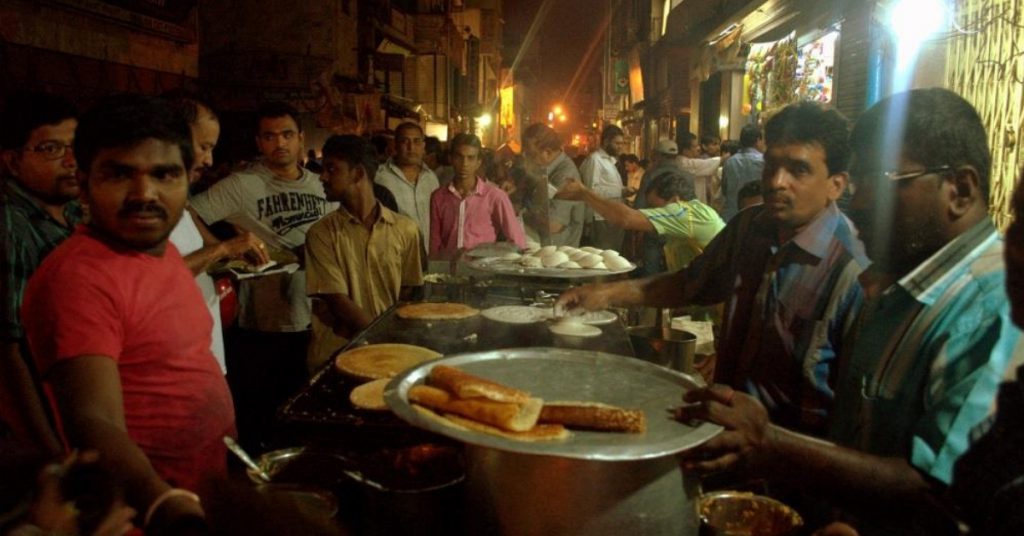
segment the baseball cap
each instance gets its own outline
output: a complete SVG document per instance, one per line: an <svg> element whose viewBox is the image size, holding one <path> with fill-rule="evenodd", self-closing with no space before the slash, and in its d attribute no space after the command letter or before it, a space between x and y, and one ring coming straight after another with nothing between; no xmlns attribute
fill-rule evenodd
<svg viewBox="0 0 1024 536"><path fill-rule="evenodd" d="M673 141L668 139L661 139L656 145L655 149L655 153L666 155L678 155L678 148L677 143Z"/></svg>

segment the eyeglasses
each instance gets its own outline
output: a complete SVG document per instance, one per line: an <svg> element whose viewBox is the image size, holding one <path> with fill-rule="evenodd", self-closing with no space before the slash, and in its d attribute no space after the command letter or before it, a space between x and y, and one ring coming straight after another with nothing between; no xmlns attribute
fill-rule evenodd
<svg viewBox="0 0 1024 536"><path fill-rule="evenodd" d="M948 174L955 170L950 165L942 165L940 166L929 167L922 170L914 171L901 171L897 170L878 173L877 176L882 177L894 182L912 179L929 174ZM866 174L869 176L872 174Z"/></svg>
<svg viewBox="0 0 1024 536"><path fill-rule="evenodd" d="M22 151L30 151L39 154L46 160L54 160L62 158L66 155L68 150L73 150L73 144L67 144L57 141L47 141L39 144L34 147L24 147Z"/></svg>

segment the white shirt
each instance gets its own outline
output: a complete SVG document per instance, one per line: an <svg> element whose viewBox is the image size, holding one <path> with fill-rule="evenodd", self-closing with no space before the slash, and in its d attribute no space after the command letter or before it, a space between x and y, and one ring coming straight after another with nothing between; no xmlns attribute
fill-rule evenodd
<svg viewBox="0 0 1024 536"><path fill-rule="evenodd" d="M213 327L211 335L211 350L222 371L226 374L225 354L220 313L220 298L216 290L214 281L209 274L203 272L195 275L195 280L201 291L213 321ZM184 210L181 218L169 237L170 240L184 257L204 247L204 243L201 235L188 210Z"/></svg>
<svg viewBox="0 0 1024 536"><path fill-rule="evenodd" d="M706 204L710 204L711 200L713 180L720 166L721 158L717 157L702 159L691 158L680 155L678 159L679 164L682 169L691 173L695 176L694 186L696 199Z"/></svg>
<svg viewBox="0 0 1024 536"><path fill-rule="evenodd" d="M580 173L584 184L600 197L621 202L623 186L622 179L616 167L616 158L608 154L604 149L600 148L588 156L580 167ZM588 215L592 215L592 219L599 221L606 219L588 209Z"/></svg>
<svg viewBox="0 0 1024 536"><path fill-rule="evenodd" d="M438 178L425 164L421 164L420 173L415 184L409 181L400 167L392 159L379 167L373 181L387 188L394 195L399 213L411 218L416 222L425 244L430 236L430 196L439 186Z"/></svg>

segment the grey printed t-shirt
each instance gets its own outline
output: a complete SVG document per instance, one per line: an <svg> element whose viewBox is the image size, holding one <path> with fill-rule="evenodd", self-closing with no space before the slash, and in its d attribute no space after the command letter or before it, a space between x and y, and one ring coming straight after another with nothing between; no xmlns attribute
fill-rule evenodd
<svg viewBox="0 0 1024 536"><path fill-rule="evenodd" d="M232 174L191 200L191 206L207 225L225 221L251 232L273 248L293 250L304 245L306 233L311 225L337 208L337 204L327 201L318 175L302 168L302 177L293 181L278 179L263 163L255 163L250 168ZM311 304L306 294L305 271L299 270L292 274L282 273L242 280L239 285L239 327L267 332L296 332L310 329L311 317Z"/></svg>

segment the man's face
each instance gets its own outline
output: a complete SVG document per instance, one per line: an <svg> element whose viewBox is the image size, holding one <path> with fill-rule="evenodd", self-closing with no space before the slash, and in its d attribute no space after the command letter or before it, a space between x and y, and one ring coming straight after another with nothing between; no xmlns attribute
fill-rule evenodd
<svg viewBox="0 0 1024 536"><path fill-rule="evenodd" d="M147 139L134 146L101 149L96 155L86 179L88 188L83 189L83 201L89 205L92 227L108 237L132 249L153 253L162 253L168 236L179 221L187 199L188 181L179 145L154 139Z"/></svg>
<svg viewBox="0 0 1024 536"><path fill-rule="evenodd" d="M769 148L765 156L765 164L762 177L762 184L765 206L769 215L784 228L797 232L809 223L827 207L829 203L838 199L844 190L847 178L845 173L829 174L826 163L826 152L819 143L779 143Z"/></svg>
<svg viewBox="0 0 1024 536"><path fill-rule="evenodd" d="M1019 181L1013 195L1012 206L1014 217L1007 229L1005 238L1004 251L1006 270L1006 280L1007 292L1010 299L1011 315L1014 322L1018 327L1024 328L1024 188Z"/></svg>
<svg viewBox="0 0 1024 536"><path fill-rule="evenodd" d="M257 141L260 152L267 163L276 168L284 168L297 166L304 142L304 137L295 121L289 115L278 117L260 119Z"/></svg>
<svg viewBox="0 0 1024 536"><path fill-rule="evenodd" d="M396 163L400 166L420 166L423 162L425 151L425 140L423 135L418 129L410 128L406 128L396 133L395 142L396 153L395 158Z"/></svg>
<svg viewBox="0 0 1024 536"><path fill-rule="evenodd" d="M456 179L469 179L475 176L482 163L479 149L469 145L459 145L452 150L451 161L455 174Z"/></svg>
<svg viewBox="0 0 1024 536"><path fill-rule="evenodd" d="M684 147L680 147L681 154L686 157L691 158L697 158L699 155L699 145L698 140L694 139L690 141L689 145Z"/></svg>
<svg viewBox="0 0 1024 536"><path fill-rule="evenodd" d="M617 157L625 150L625 141L624 136L618 135L610 139L604 144L603 148L610 156Z"/></svg>
<svg viewBox="0 0 1024 536"><path fill-rule="evenodd" d="M325 156L323 159L323 166L324 170L320 177L323 183L326 196L329 201L342 201L347 193L358 182L357 173L363 168L351 167L346 161L333 157Z"/></svg>
<svg viewBox="0 0 1024 536"><path fill-rule="evenodd" d="M201 113L195 122L190 125L195 159L190 175L190 182L196 182L201 176L204 170L209 169L213 164L213 152L219 139L220 129L219 122L211 115L207 113Z"/></svg>
<svg viewBox="0 0 1024 536"><path fill-rule="evenodd" d="M700 145L703 152L711 157L721 156L721 144L720 140L715 140L710 143Z"/></svg>
<svg viewBox="0 0 1024 536"><path fill-rule="evenodd" d="M634 173L638 170L639 166L639 164L635 162L631 161L627 162L625 162L624 165L625 170L629 173Z"/></svg>
<svg viewBox="0 0 1024 536"><path fill-rule="evenodd" d="M944 245L946 224L943 217L946 210L942 196L942 186L946 180L939 174L928 174L901 180L891 180L883 175L884 170L905 173L925 169L924 165L902 158L895 164L874 164L878 159L855 155L851 169L858 178L848 213L856 225L869 257L877 269L898 276L907 273L930 256Z"/></svg>
<svg viewBox="0 0 1024 536"><path fill-rule="evenodd" d="M45 203L52 205L61 205L77 198L79 194L79 183L76 176L77 166L73 151L70 146L73 142L77 123L76 119L67 119L54 125L45 125L38 127L32 131L25 145L20 149L5 151L4 156L11 174L20 185Z"/></svg>

